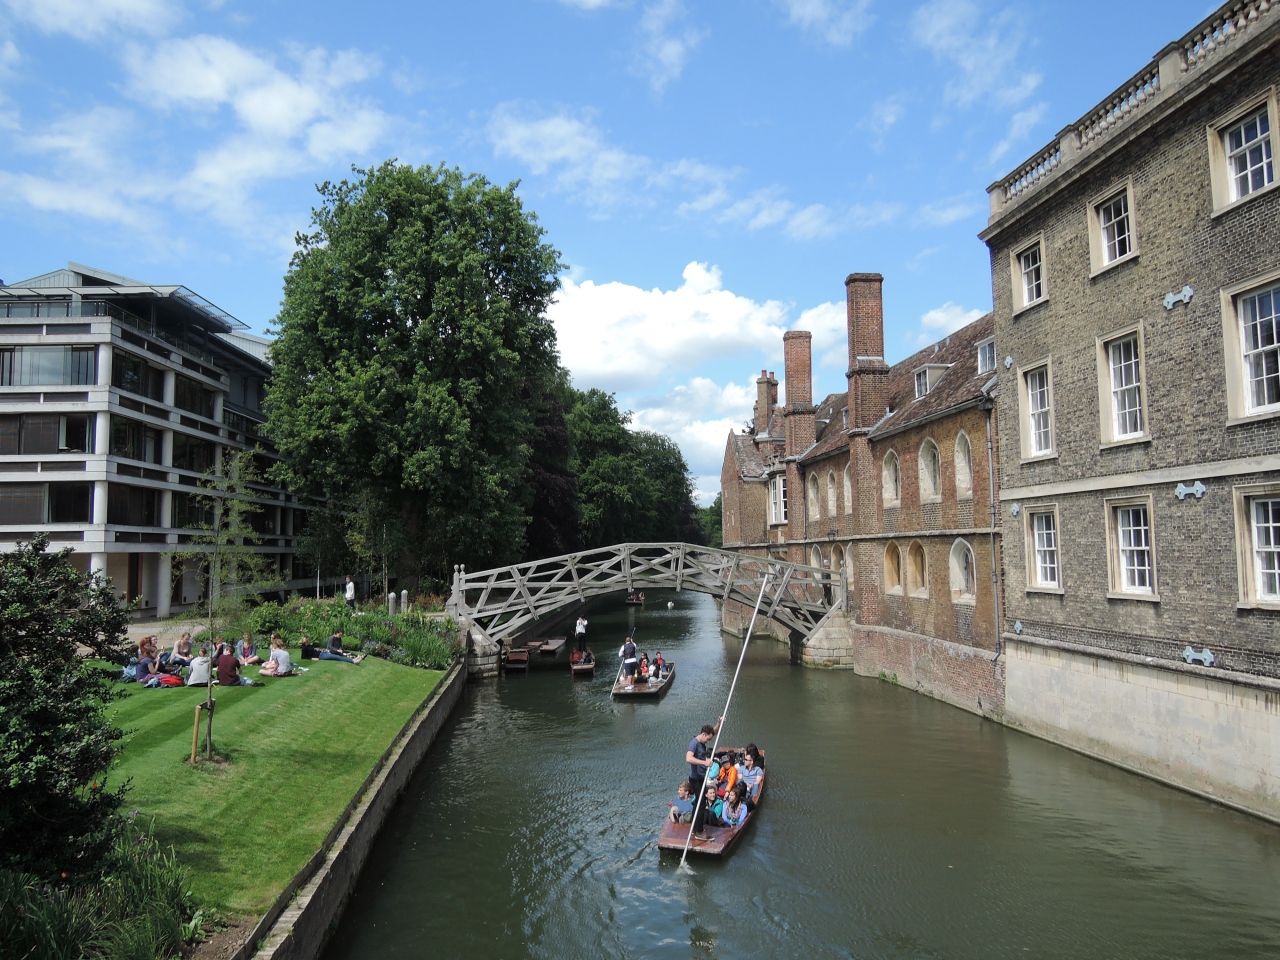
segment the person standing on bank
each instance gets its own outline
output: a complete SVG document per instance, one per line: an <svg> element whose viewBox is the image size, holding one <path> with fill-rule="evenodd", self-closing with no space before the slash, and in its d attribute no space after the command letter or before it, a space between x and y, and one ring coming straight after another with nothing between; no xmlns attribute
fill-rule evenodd
<svg viewBox="0 0 1280 960"><path fill-rule="evenodd" d="M715 738L719 725L723 723L725 716L720 716L716 725L704 724L699 732L689 743L685 759L690 768L689 781L693 797L699 796L708 769L713 761L708 757L707 746Z"/></svg>
<svg viewBox="0 0 1280 960"><path fill-rule="evenodd" d="M588 622L586 618L580 615L576 622L575 631L575 637L578 652L585 654L586 650L586 630Z"/></svg>
<svg viewBox="0 0 1280 960"><path fill-rule="evenodd" d="M347 575L345 579L345 602L348 608L354 612L356 605L356 587L350 575Z"/></svg>
<svg viewBox="0 0 1280 960"><path fill-rule="evenodd" d="M634 686L635 676L638 666L637 649L632 637L627 637L619 652L623 662L623 672L626 688L631 690Z"/></svg>

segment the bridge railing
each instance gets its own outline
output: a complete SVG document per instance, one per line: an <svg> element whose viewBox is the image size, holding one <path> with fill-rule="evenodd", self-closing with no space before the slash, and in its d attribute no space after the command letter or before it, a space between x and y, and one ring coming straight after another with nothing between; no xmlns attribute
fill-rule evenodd
<svg viewBox="0 0 1280 960"><path fill-rule="evenodd" d="M469 618L495 640L511 636L550 613L595 596L650 587L701 592L754 605L766 576L770 574L761 613L806 635L847 596L845 573L776 559L677 542L621 544L472 573L459 566L455 571L450 606L452 613Z"/></svg>

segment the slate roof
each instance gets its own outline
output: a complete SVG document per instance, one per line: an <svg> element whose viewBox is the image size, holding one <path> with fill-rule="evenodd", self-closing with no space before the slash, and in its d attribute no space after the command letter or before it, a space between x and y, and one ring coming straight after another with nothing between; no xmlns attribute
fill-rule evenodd
<svg viewBox="0 0 1280 960"><path fill-rule="evenodd" d="M766 440L757 445L753 435L731 432L730 438L736 461L739 475L744 479L759 479L764 477L767 471L771 448L781 454L783 450L783 443L772 439Z"/></svg>
<svg viewBox="0 0 1280 960"><path fill-rule="evenodd" d="M848 436L843 413L848 407L848 391L828 395L817 408L815 414L815 429L817 438L815 444L800 457L802 462L818 459L837 451L848 449Z"/></svg>

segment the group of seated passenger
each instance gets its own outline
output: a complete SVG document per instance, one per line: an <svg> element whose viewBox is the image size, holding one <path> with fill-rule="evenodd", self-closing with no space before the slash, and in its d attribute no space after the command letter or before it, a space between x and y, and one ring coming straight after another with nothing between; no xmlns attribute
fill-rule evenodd
<svg viewBox="0 0 1280 960"><path fill-rule="evenodd" d="M162 677L175 677L162 685L181 685L184 669L186 686L206 686L211 682L221 685L253 685L254 681L242 675L242 667L258 666L260 677L279 677L296 676L301 669L292 662L285 640L279 632L271 633L266 658L262 656L252 635L246 631L234 645L218 635L211 654L208 645L194 650L191 632L183 632L171 649L161 652L158 635L145 637L138 642L133 677L139 683L157 685ZM306 635L301 636L302 658L333 660L354 664L362 660L363 656L348 657L344 653L342 643L343 631L339 628L323 648L317 649Z"/></svg>
<svg viewBox="0 0 1280 960"><path fill-rule="evenodd" d="M657 651L654 659L650 661L646 652L640 652L637 670L637 680L642 682L647 681L657 681L664 678L670 669L670 665L663 658L661 652Z"/></svg>
<svg viewBox="0 0 1280 960"><path fill-rule="evenodd" d="M627 602L632 603L641 603L645 601L645 594L642 592L636 592L632 591L627 596Z"/></svg>
<svg viewBox="0 0 1280 960"><path fill-rule="evenodd" d="M695 786L688 781L678 784L677 799L670 804L669 816L670 822L692 824L694 838L705 839L705 826L734 827L742 825L758 801L764 778L763 760L755 744L748 744L740 754L729 751L718 751L717 762L709 772L712 776L702 782L704 790L701 804L694 797Z"/></svg>

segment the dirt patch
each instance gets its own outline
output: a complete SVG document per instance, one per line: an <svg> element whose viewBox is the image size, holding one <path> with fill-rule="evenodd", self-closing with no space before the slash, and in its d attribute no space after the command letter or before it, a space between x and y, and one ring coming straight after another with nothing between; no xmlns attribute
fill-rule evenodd
<svg viewBox="0 0 1280 960"><path fill-rule="evenodd" d="M229 921L226 927L211 934L199 944L193 947L184 948L183 957L192 960L224 960L236 953L252 931L256 923L256 918L246 917Z"/></svg>

